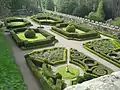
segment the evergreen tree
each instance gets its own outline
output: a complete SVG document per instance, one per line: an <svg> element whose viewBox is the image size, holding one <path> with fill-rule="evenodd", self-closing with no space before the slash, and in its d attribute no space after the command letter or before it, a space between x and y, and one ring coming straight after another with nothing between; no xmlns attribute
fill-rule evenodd
<svg viewBox="0 0 120 90"><path fill-rule="evenodd" d="M54 4L53 0L46 0L46 9L48 10L52 10L53 12L54 8Z"/></svg>
<svg viewBox="0 0 120 90"><path fill-rule="evenodd" d="M103 0L101 0L99 3L98 7L96 12L91 12L88 16L89 19L91 19L99 21L104 21L105 15L104 16L103 4Z"/></svg>

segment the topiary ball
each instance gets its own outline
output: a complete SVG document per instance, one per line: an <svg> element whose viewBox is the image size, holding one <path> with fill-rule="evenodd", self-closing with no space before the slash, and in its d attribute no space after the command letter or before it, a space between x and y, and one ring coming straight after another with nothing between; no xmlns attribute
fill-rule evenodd
<svg viewBox="0 0 120 90"><path fill-rule="evenodd" d="M66 31L71 33L76 31L74 30L76 29L74 25L73 24L69 24L66 28Z"/></svg>
<svg viewBox="0 0 120 90"><path fill-rule="evenodd" d="M34 30L33 30L29 28L29 29L26 30L24 34L26 38L35 38L35 34L36 35Z"/></svg>

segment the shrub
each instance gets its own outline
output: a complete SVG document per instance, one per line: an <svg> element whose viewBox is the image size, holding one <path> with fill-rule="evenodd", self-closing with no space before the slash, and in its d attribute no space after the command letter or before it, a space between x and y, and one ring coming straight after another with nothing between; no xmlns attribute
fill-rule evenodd
<svg viewBox="0 0 120 90"><path fill-rule="evenodd" d="M66 28L66 31L72 33L70 32L75 32L75 28L76 29L74 25L73 24L69 24Z"/></svg>
<svg viewBox="0 0 120 90"><path fill-rule="evenodd" d="M26 30L24 34L26 38L35 38L35 31L29 28L29 29Z"/></svg>
<svg viewBox="0 0 120 90"><path fill-rule="evenodd" d="M78 76L77 79L77 83L81 83L85 81L85 80L84 76Z"/></svg>
<svg viewBox="0 0 120 90"><path fill-rule="evenodd" d="M56 73L56 78L61 80L62 79L62 75L60 73Z"/></svg>

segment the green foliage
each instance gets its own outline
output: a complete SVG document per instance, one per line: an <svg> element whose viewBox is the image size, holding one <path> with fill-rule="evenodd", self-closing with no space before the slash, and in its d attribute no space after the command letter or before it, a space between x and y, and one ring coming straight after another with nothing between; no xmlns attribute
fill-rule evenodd
<svg viewBox="0 0 120 90"><path fill-rule="evenodd" d="M88 15L90 11L88 7L84 5L82 6L80 6L76 7L72 13L72 15L83 17L85 17L85 15Z"/></svg>
<svg viewBox="0 0 120 90"><path fill-rule="evenodd" d="M32 29L37 33L39 33L45 37L46 38L40 39L42 38L36 37L39 39L34 38L36 39L32 38L28 38L28 39L32 39L32 41L30 40L26 40L25 38L25 40L20 38L20 36L19 38L17 34L25 31L27 28L20 28L10 31L12 38L14 39L18 46L22 48L23 49L29 49L33 48L44 47L52 45L53 45L58 41L54 38L56 37L51 34L45 31L37 29Z"/></svg>
<svg viewBox="0 0 120 90"><path fill-rule="evenodd" d="M81 82L85 80L89 80L96 77L104 75L109 74L113 71L107 67L103 65L91 58L78 51L75 49L71 49L70 52L70 62L79 66L84 70L84 77L80 77L79 79L78 77L78 82L80 78L81 79L80 82ZM84 80L82 79L84 78Z"/></svg>
<svg viewBox="0 0 120 90"><path fill-rule="evenodd" d="M118 47L119 49L119 44L111 40L107 39L102 39L104 40L97 40L90 42L85 43L85 45L84 45L86 49L87 49L94 53L102 58L103 58L108 61L119 67L120 67L119 63L120 63L119 61L120 57L119 52L118 54L119 50Z"/></svg>
<svg viewBox="0 0 120 90"><path fill-rule="evenodd" d="M62 75L60 73L56 73L56 78L62 80Z"/></svg>
<svg viewBox="0 0 120 90"><path fill-rule="evenodd" d="M22 18L18 17L9 17L7 18L6 18L4 22L6 27L9 29L12 29L10 30L17 28L21 28L29 26L31 26L31 23L28 21Z"/></svg>
<svg viewBox="0 0 120 90"><path fill-rule="evenodd" d="M69 24L66 28L66 31L71 33L75 32L75 28L76 29L74 25L73 24Z"/></svg>
<svg viewBox="0 0 120 90"><path fill-rule="evenodd" d="M60 0L58 3L57 8L58 6L57 10L58 8L58 11L63 13L72 14L73 10L76 8L77 4L77 2L72 0Z"/></svg>
<svg viewBox="0 0 120 90"><path fill-rule="evenodd" d="M93 12L89 13L88 18L91 19L98 21L104 21L105 15L104 16L103 4L103 0L101 0L99 3L98 7L96 12Z"/></svg>
<svg viewBox="0 0 120 90"><path fill-rule="evenodd" d="M25 83L24 85L24 81L23 81L21 73L18 66L16 64L14 59L13 61L13 55L11 55L11 51L12 53L10 46L7 45L10 45L6 40L4 36L3 31L4 30L0 29L0 46L1 44L0 51L0 90L11 90L9 89L14 90L25 90L27 89Z"/></svg>
<svg viewBox="0 0 120 90"><path fill-rule="evenodd" d="M26 30L24 34L26 38L35 38L36 34L35 31L30 28Z"/></svg>
<svg viewBox="0 0 120 90"><path fill-rule="evenodd" d="M32 51L31 53L30 53L26 55L25 54L25 58L29 67L30 68L37 79L38 80L39 80L44 90L60 90L64 89L66 85L65 84L63 80L61 79L57 79L60 78L61 78L61 75L56 74L59 76L54 75L54 72L52 71L53 70L48 68L52 66L48 64L48 65L44 63L43 62L41 66L40 63L41 65L41 61L37 61L34 57L34 59L31 57L33 53ZM34 53L34 55L39 52L34 51L37 53ZM59 78L56 78L57 77Z"/></svg>
<svg viewBox="0 0 120 90"><path fill-rule="evenodd" d="M120 26L120 17L116 17L113 21L112 19L111 25L112 24L116 26Z"/></svg>
<svg viewBox="0 0 120 90"><path fill-rule="evenodd" d="M77 79L77 83L81 83L85 81L85 80L84 76L78 76Z"/></svg>
<svg viewBox="0 0 120 90"><path fill-rule="evenodd" d="M46 9L51 10L53 11L54 9L54 4L53 0L46 0Z"/></svg>
<svg viewBox="0 0 120 90"><path fill-rule="evenodd" d="M68 32L65 32L68 30L65 29L64 31L64 27L65 28L70 25L67 23L62 23L64 24L59 24L53 27L52 26L52 31L53 31L58 34L64 37L65 38L69 39L70 40L84 40L96 38L99 38L100 36L93 28L87 27L85 26L87 25L79 24L74 24L75 29L80 30L80 31L79 31L74 30L77 31L72 33ZM85 33L78 33L81 31ZM70 29L69 29L70 31L72 30Z"/></svg>
<svg viewBox="0 0 120 90"><path fill-rule="evenodd" d="M33 20L41 24L43 24L47 25L45 24L50 25L55 25L59 23L62 23L64 20L63 19L58 17L55 15L48 13L39 13L41 14L34 15L31 17Z"/></svg>
<svg viewBox="0 0 120 90"><path fill-rule="evenodd" d="M41 60L46 62L47 60L47 64L48 63L53 65L60 64L60 60L61 61L64 63L66 60L66 49L62 47L54 47L56 48L46 49L39 51L37 51L32 53L31 56L37 55L38 56L34 58L36 59L39 58Z"/></svg>

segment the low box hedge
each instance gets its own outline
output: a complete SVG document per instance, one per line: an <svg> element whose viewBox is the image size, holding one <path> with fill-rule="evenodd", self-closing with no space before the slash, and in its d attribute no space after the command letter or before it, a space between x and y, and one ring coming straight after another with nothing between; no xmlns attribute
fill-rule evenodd
<svg viewBox="0 0 120 90"><path fill-rule="evenodd" d="M68 27L66 26L70 24L68 23L62 23L60 24L59 24L55 26L52 27L51 30L62 36L67 39L72 40L86 40L90 39L99 38L100 37L100 33L99 35L95 30L86 29L79 25L75 24L74 24L76 28L85 32L86 33L80 33L82 34L76 33L70 33L61 29L64 27Z"/></svg>
<svg viewBox="0 0 120 90"><path fill-rule="evenodd" d="M27 54L26 56L25 54L25 59L27 63L27 64L34 75L40 83L41 86L43 90L62 90L66 87L64 87L65 85L64 81L60 79L57 79L57 76L52 74L50 71L49 73L49 70L47 66L46 65L48 64L42 63L42 66L38 66L40 62L39 61L35 63L33 59L32 61L29 57L29 54ZM51 73L51 75L49 74Z"/></svg>
<svg viewBox="0 0 120 90"><path fill-rule="evenodd" d="M32 25L30 22L22 18L18 17L9 17L4 20L5 25L7 28L8 29L12 30L10 29L12 29L24 27L28 27ZM17 25L10 25L8 24L13 22L17 22L15 23L19 22L23 22L25 24Z"/></svg>
<svg viewBox="0 0 120 90"><path fill-rule="evenodd" d="M58 17L52 14L49 14L49 13L40 13L40 14L38 14L31 17L31 19L32 19L37 22L36 22L44 25L55 25L59 23L62 23L64 20L61 18ZM49 20L53 20L53 22L52 21L49 21ZM48 21L47 20L48 20Z"/></svg>
<svg viewBox="0 0 120 90"><path fill-rule="evenodd" d="M45 47L48 46L53 45L58 41L54 38L56 37L51 34L45 31L38 29L34 29L35 32L40 33L44 36L46 37L46 39L40 40L36 40L31 42L31 41L24 40L20 39L17 35L18 32L22 32L26 30L26 28L22 28L20 29L21 28L10 31L12 38L14 39L18 46L22 48L23 49L29 49L41 47Z"/></svg>
<svg viewBox="0 0 120 90"><path fill-rule="evenodd" d="M116 66L120 67L120 64L118 63L120 63L118 59L120 59L119 54L117 54L117 50L119 49L119 45L116 45L116 41L114 44L114 41L109 39L103 39L101 40L97 40L90 42L88 42L83 45L85 49L86 49L95 54L104 59L108 61ZM110 56L110 54L115 54L119 56L112 58L114 57Z"/></svg>
<svg viewBox="0 0 120 90"><path fill-rule="evenodd" d="M70 51L70 55L69 53L70 57L69 55L70 59L70 63L72 63L80 67L80 69L81 67L84 72L84 76L85 80L87 80L98 77L104 75L109 74L113 72L114 71L109 68L105 66L93 59L88 56L87 56L80 52L75 49L72 49L71 47Z"/></svg>

